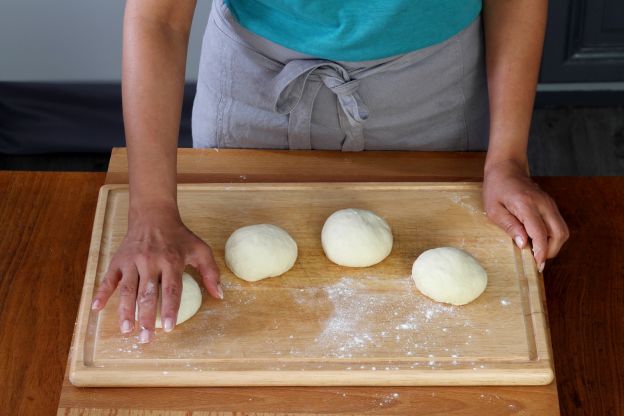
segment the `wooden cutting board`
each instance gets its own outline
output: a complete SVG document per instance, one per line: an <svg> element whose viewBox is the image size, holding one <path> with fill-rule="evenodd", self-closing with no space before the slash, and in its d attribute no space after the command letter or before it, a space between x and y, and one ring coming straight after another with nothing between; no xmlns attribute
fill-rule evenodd
<svg viewBox="0 0 624 416"><path fill-rule="evenodd" d="M519 250L508 236L487 220L481 204L481 184L472 183L418 183L384 184L324 183L320 184L192 184L178 186L178 203L184 223L212 247L222 273L225 301L211 299L205 290L200 312L168 334L158 330L151 344L139 344L136 332L126 337L119 333L116 312L118 297L116 293L100 314L89 310L94 290L127 229L128 185L105 185L100 192L83 291L72 344L70 381L77 386L223 386L246 385L511 385L548 384L554 378L542 283L529 249ZM389 258L370 268L346 268L331 263L323 254L320 241L321 226L333 211L348 207L370 209L386 219L394 233L394 246ZM488 288L476 301L464 307L437 303L420 294L410 277L412 263L423 250L441 246L453 246L466 250L479 260L488 273ZM236 228L257 223L273 223L286 229L298 243L299 256L294 267L283 276L252 283L236 278L224 264L224 243ZM189 268L195 279L199 275Z"/></svg>

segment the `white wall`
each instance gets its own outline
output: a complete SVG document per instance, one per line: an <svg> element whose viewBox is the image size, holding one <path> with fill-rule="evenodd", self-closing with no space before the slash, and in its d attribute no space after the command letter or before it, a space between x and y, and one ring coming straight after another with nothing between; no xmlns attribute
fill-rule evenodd
<svg viewBox="0 0 624 416"><path fill-rule="evenodd" d="M120 80L122 23L123 10L125 2L121 0L0 0L0 81L52 81L107 82ZM211 0L198 0L190 42L187 66L187 80L196 81L201 41L211 4Z"/></svg>

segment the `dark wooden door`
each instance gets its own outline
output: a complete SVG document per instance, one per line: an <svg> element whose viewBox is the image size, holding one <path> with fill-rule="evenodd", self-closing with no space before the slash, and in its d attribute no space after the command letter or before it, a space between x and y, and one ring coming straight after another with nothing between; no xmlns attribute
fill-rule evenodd
<svg viewBox="0 0 624 416"><path fill-rule="evenodd" d="M624 81L624 0L550 0L549 5L549 17L540 77L540 83L615 82Z"/></svg>

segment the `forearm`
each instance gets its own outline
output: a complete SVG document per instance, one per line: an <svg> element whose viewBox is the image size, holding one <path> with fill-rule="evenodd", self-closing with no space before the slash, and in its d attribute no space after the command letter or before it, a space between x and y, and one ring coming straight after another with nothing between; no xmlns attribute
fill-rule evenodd
<svg viewBox="0 0 624 416"><path fill-rule="evenodd" d="M486 61L490 109L490 128L488 154L486 160L486 169L503 161L511 161L528 170L527 153L527 145L543 43L547 11L547 0L484 0L483 13L486 53Z"/></svg>
<svg viewBox="0 0 624 416"><path fill-rule="evenodd" d="M162 23L141 18L127 11L124 20L122 87L124 122L128 151L130 195L130 216L136 211L142 211L149 206L166 209L176 210L176 154L182 105L186 56L188 38L184 33L176 32Z"/></svg>

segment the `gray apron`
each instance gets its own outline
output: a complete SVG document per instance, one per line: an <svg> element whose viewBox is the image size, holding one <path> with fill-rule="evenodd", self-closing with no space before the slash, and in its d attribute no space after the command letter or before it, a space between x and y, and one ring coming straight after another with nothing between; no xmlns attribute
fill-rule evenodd
<svg viewBox="0 0 624 416"><path fill-rule="evenodd" d="M281 46L248 31L238 24L222 0L215 0L204 35L197 87L192 116L193 147L300 149L321 149L351 151L370 150L424 150L449 151L485 150L487 146L489 117L482 28L480 17L455 36L441 43L409 53L388 58L361 62L331 61L315 58Z"/></svg>

